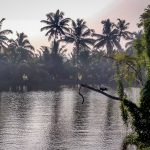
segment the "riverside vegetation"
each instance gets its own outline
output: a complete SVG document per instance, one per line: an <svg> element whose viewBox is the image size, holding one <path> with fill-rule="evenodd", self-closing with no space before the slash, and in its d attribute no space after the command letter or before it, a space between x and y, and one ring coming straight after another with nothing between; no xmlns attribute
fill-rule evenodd
<svg viewBox="0 0 150 150"><path fill-rule="evenodd" d="M142 150L150 149L150 6L148 6L140 17L140 20L138 26L142 28L139 32L128 32L129 23L119 18L115 24L108 19L102 21L103 28L102 33L96 33L93 29L89 29L83 19L78 19L75 21L70 18L65 18L64 13L58 10L54 13L48 13L45 18L47 19L40 21L46 25L40 29L46 32L45 37L47 35L50 47L42 46L40 50L35 50L29 41L27 35L24 33L17 33L17 39L10 39L6 36L13 33L11 30L2 30L4 18L0 21L0 91L7 90L17 91L23 88L24 84L28 90L49 89L52 85L75 84L83 83L90 84L100 84L102 83L110 85L115 83L116 80L118 87L118 93L121 105L122 117L126 125L131 124L133 132L126 137L123 143L122 149L127 149L127 145L133 144L137 146L137 149ZM130 87L137 84L141 89L140 97L137 104L130 101L124 91L125 86ZM66 55L67 49L65 45L72 44L72 53L67 57ZM124 49L121 45L122 40L126 40L126 45ZM85 87L89 87L87 86L81 84Z"/></svg>

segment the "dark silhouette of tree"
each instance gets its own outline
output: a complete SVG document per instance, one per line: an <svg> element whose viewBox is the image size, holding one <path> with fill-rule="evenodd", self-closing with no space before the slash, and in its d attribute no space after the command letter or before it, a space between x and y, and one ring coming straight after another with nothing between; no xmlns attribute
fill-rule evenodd
<svg viewBox="0 0 150 150"><path fill-rule="evenodd" d="M41 46L40 51L44 52L43 53L43 58L45 61L49 61L50 57L56 56L65 57L65 53L67 50L66 48L65 50L65 45L61 45L61 41L59 40L55 40L51 42L51 46L49 47L45 46Z"/></svg>
<svg viewBox="0 0 150 150"><path fill-rule="evenodd" d="M41 46L40 51L42 51L42 52L41 56L43 61L46 62L48 62L50 58L50 52L49 47L45 46Z"/></svg>
<svg viewBox="0 0 150 150"><path fill-rule="evenodd" d="M114 27L113 22L112 24L108 18L107 20L105 20L101 22L103 25L103 34L98 34L94 33L93 36L96 37L95 42L95 43L94 47L98 49L101 48L106 47L108 55L109 54L111 54L113 50L114 46L115 47L118 49L120 49L121 48L119 39L118 34L118 30L116 28L112 28Z"/></svg>
<svg viewBox="0 0 150 150"><path fill-rule="evenodd" d="M144 24L144 22L145 20L150 18L150 5L148 5L146 9L145 9L143 14L141 14L140 19L140 23L138 23L138 27L142 27Z"/></svg>
<svg viewBox="0 0 150 150"><path fill-rule="evenodd" d="M66 34L66 35L63 40L68 43L73 43L75 46L77 53L78 55L80 50L81 49L90 49L90 46L92 46L94 41L90 36L91 36L91 30L87 27L86 22L82 19L77 19L75 23L75 21L72 21L72 29L70 33Z"/></svg>
<svg viewBox="0 0 150 150"><path fill-rule="evenodd" d="M128 28L130 23L126 22L125 20L117 19L118 20L117 24L114 24L114 25L118 31L119 40L122 38L126 40L130 39L130 38L132 34L131 32L127 31Z"/></svg>
<svg viewBox="0 0 150 150"><path fill-rule="evenodd" d="M51 42L51 46L50 47L42 46L41 49L43 53L42 62L43 62L46 69L49 73L52 79L56 79L59 75L59 79L60 77L64 71L63 72L64 65L63 67L64 63L65 53L67 50L65 49L65 45L61 45L61 41L57 40L57 41L55 40Z"/></svg>
<svg viewBox="0 0 150 150"><path fill-rule="evenodd" d="M33 57L34 55L34 47L32 46L27 38L28 38L28 36L22 32L23 33L18 33L18 32L16 33L17 37L16 40L11 39L10 42L10 43L9 47L12 48L12 54L16 56L17 61L22 61L27 60Z"/></svg>
<svg viewBox="0 0 150 150"><path fill-rule="evenodd" d="M66 37L65 35L63 39L62 37L62 41L65 41L66 43L70 43L74 44L75 48L74 46L73 53L71 54L73 54L75 59L76 73L76 79L80 78L79 77L79 64L78 57L80 52L85 49L89 50L91 45L93 45L94 41L90 36L91 36L91 30L87 27L86 22L82 19L77 19L76 22L72 20L72 25L71 32L67 34L66 33Z"/></svg>
<svg viewBox="0 0 150 150"><path fill-rule="evenodd" d="M31 50L34 50L34 47L32 46L27 38L28 38L28 36L22 32L23 33L18 33L17 31L16 36L17 34L17 39L15 40L10 40L11 45L15 46L17 49L19 47Z"/></svg>
<svg viewBox="0 0 150 150"><path fill-rule="evenodd" d="M106 59L101 57L107 54L102 52L95 46L94 51L90 51L96 43L93 37L95 31L88 28L86 22L82 19L78 19L74 21L69 18L64 18L64 13L59 10L55 11L57 12L47 14L45 18L47 19L40 21L46 25L40 30L42 31L46 31L46 35L50 41L49 46L42 46L40 51L34 51L33 47L30 43L27 36L23 33L17 33L17 38L9 41L9 44L5 52L0 54L0 62L8 64L8 74L13 77L13 81L17 83L14 87L22 82L22 77L24 74L28 76L28 81L32 81L31 83L35 85L30 87L36 87L36 82L41 84L44 79L42 79L42 73L44 74L46 81L51 82L57 82L64 79L71 81L73 84L76 83L77 75L82 76L81 80L90 83L94 82L95 83L106 81L106 77L107 79L108 83L114 72L112 68L112 63ZM103 34L107 39L103 45L99 46L101 48L106 47L111 51L115 48L119 47L119 30L109 20L103 20ZM65 46L72 43L73 45L73 51L70 58L67 58L65 54L67 50ZM30 78L34 78L34 74L36 74L35 80ZM8 39L4 42L8 43ZM67 45L63 45L64 42ZM93 52L98 51L95 53ZM121 31L124 32L124 30ZM39 54L36 53L39 52Z"/></svg>
<svg viewBox="0 0 150 150"><path fill-rule="evenodd" d="M68 50L66 48L65 50L65 45L61 45L61 41L59 40L54 40L51 45L50 51L51 49L51 54L64 56L66 51Z"/></svg>
<svg viewBox="0 0 150 150"><path fill-rule="evenodd" d="M81 78L80 76L81 79L80 80L84 81L85 83L87 79L88 81L88 77L89 73L88 71L90 67L90 61L91 63L90 58L90 51L85 49L86 50L82 50L79 54L78 58L79 64L79 70L80 74Z"/></svg>
<svg viewBox="0 0 150 150"><path fill-rule="evenodd" d="M41 20L41 22L46 24L46 26L42 27L41 30L42 31L46 30L47 31L45 35L46 36L48 36L48 40L51 40L52 38L56 39L60 38L58 37L66 34L66 33L70 31L68 23L69 23L70 19L71 18L64 18L64 13L62 11L58 10L57 9L56 13L50 13L46 15L47 19L45 20Z"/></svg>
<svg viewBox="0 0 150 150"><path fill-rule="evenodd" d="M0 52L3 48L3 50L6 49L7 45L8 47L8 42L9 40L7 36L8 34L12 34L12 31L7 29L3 30L2 31L2 26L3 22L5 19L6 18L2 18L0 21Z"/></svg>

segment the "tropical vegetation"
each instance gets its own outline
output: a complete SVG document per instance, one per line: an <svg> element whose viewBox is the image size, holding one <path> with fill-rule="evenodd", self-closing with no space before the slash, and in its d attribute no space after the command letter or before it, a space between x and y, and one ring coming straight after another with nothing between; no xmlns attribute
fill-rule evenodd
<svg viewBox="0 0 150 150"><path fill-rule="evenodd" d="M133 132L126 137L123 143L123 149L126 149L128 144L133 144L137 146L137 148L142 150L150 148L150 6L148 6L140 17L140 23L137 25L142 28L137 32L130 32L128 29L130 24L123 19L117 19L116 24L109 19L101 21L103 27L101 33L97 33L94 29L90 29L87 24L83 19L72 20L71 18L64 17L64 12L58 10L55 12L51 12L46 15L46 19L40 22L46 25L40 29L42 32L46 32L45 36L48 37L49 46L42 46L38 51L30 42L26 33L16 33L17 37L16 39L11 39L7 36L13 33L10 29L3 29L4 17L0 21L0 91L23 91L25 87L28 90L47 90L54 86L69 85L75 85L83 83L94 85L108 84L109 86L114 85L118 85L118 93L121 105L120 106L122 113L122 117L126 125L131 125ZM130 87L133 86L137 86L141 88L139 103L134 103L128 99L124 89L126 87ZM127 43L122 47L122 41ZM102 94L109 95L102 92Z"/></svg>

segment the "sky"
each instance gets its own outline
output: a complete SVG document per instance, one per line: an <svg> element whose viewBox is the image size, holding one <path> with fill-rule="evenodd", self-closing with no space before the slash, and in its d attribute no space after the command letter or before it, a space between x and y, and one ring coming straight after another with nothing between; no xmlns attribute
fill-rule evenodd
<svg viewBox="0 0 150 150"><path fill-rule="evenodd" d="M46 18L46 14L50 12L56 12L57 9L59 9L65 13L65 17L69 17L75 20L78 18L85 19L89 28L95 29L97 32L101 33L102 26L101 25L101 21L108 18L115 22L117 18L126 19L130 24L130 31L134 31L138 30L136 24L138 23L140 15L150 2L149 0L0 0L1 4L0 5L0 18L7 18L3 25L3 29L10 29L15 33L9 37L15 38L16 31L19 32L23 32L28 35L31 44L35 46L38 50L40 46L44 45L48 45L47 37L45 37L45 32L40 32L40 28L44 26L40 21Z"/></svg>

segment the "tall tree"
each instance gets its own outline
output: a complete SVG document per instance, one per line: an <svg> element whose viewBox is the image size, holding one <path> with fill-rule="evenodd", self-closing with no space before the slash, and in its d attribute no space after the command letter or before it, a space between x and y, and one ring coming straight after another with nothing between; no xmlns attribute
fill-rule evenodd
<svg viewBox="0 0 150 150"><path fill-rule="evenodd" d="M28 36L24 33L23 32L21 33L16 32L18 33L16 33L17 37L16 40L10 40L11 45L12 45L18 48L19 47L31 50L34 50L34 48L30 43L28 39L27 40Z"/></svg>
<svg viewBox="0 0 150 150"><path fill-rule="evenodd" d="M12 31L7 29L3 30L2 29L2 24L5 19L6 18L2 18L0 21L0 52L3 48L4 49L8 46L8 42L9 40L7 36L8 34L12 34Z"/></svg>
<svg viewBox="0 0 150 150"><path fill-rule="evenodd" d="M133 54L134 54L136 49L134 47L136 41L141 39L142 37L142 33L143 35L142 30L141 30L137 32L134 32L130 38L130 39L125 45L125 46L127 49L126 48L127 53L132 55Z"/></svg>
<svg viewBox="0 0 150 150"><path fill-rule="evenodd" d="M94 40L90 37L91 35L91 30L87 27L86 22L82 19L77 19L75 23L75 21L72 21L72 28L71 32L66 35L63 40L68 43L73 43L76 49L76 54L78 55L80 50L85 49L90 49L90 46L92 46L94 42Z"/></svg>
<svg viewBox="0 0 150 150"><path fill-rule="evenodd" d="M66 56L65 55L65 51L66 53L67 49L65 49L65 45L61 45L61 41L59 40L56 41L55 39L54 42L53 40L50 47L45 46L41 46L40 51L44 52L43 53L43 60L46 62L52 61L49 59L55 59L53 58L60 57L62 60L62 57Z"/></svg>
<svg viewBox="0 0 150 150"><path fill-rule="evenodd" d="M118 31L119 42L121 39L122 38L126 40L130 39L132 34L131 32L127 31L128 28L130 23L126 22L125 20L117 19L118 20L117 24L114 24L114 25Z"/></svg>
<svg viewBox="0 0 150 150"><path fill-rule="evenodd" d="M121 49L120 40L119 42L118 34L118 30L115 28L114 27L113 23L109 21L111 20L108 19L106 20L105 20L101 22L103 25L103 33L101 34L97 34L95 33L92 35L96 37L95 42L95 43L94 47L98 49L101 48L106 47L107 51L107 53L111 54L113 50L114 47L118 48L116 49Z"/></svg>
<svg viewBox="0 0 150 150"><path fill-rule="evenodd" d="M18 59L20 59L17 61L27 60L27 59L32 57L34 55L33 50L34 52L34 47L32 46L27 38L28 38L28 36L22 32L23 33L18 33L18 32L16 33L17 37L16 40L11 39L10 41L10 45L8 46L12 47L13 51L13 54L14 52L17 58Z"/></svg>
<svg viewBox="0 0 150 150"><path fill-rule="evenodd" d="M145 20L150 18L150 5L148 5L146 9L145 8L144 13L141 14L140 19L140 24L139 22L138 26L141 27L145 24L144 23Z"/></svg>
<svg viewBox="0 0 150 150"><path fill-rule="evenodd" d="M66 51L68 50L66 48L65 50L65 45L61 45L61 41L59 40L56 41L55 39L52 43L50 48L51 54L64 56Z"/></svg>
<svg viewBox="0 0 150 150"><path fill-rule="evenodd" d="M74 50L73 55L75 55L75 63L77 68L76 69L76 74L77 72L76 76L78 80L80 75L82 75L78 72L80 71L78 67L79 67L79 53L83 50L89 50L90 48L90 46L92 46L94 42L93 38L91 38L91 33L92 33L90 29L87 27L86 22L82 19L77 19L76 22L72 20L72 28L71 32L66 35L62 40L63 40L68 43L73 43L75 47L74 46Z"/></svg>
<svg viewBox="0 0 150 150"><path fill-rule="evenodd" d="M51 40L53 37L53 39L57 39L61 36L66 34L66 33L70 31L68 23L69 23L70 19L71 18L64 18L64 13L62 11L58 10L57 9L56 13L52 13L52 12L46 15L47 19L45 20L41 20L41 22L46 24L46 26L42 27L41 30L42 31L46 30L47 31L45 35L46 36L48 36L48 40Z"/></svg>

